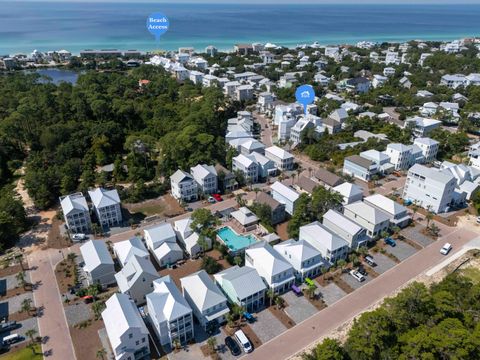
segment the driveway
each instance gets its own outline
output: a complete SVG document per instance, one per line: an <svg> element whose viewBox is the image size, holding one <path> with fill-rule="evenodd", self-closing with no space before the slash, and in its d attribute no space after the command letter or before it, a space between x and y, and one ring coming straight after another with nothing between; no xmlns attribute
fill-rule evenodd
<svg viewBox="0 0 480 360"><path fill-rule="evenodd" d="M461 250L463 246L479 236L479 234L462 228L457 228L437 242L411 256L390 271L370 281L359 289L343 298L305 321L258 348L252 353L246 356L247 359L255 359L262 360L270 358L273 353L276 359L286 359L300 352L317 341L322 337L326 336L343 324L364 311L384 297L389 296L397 289L407 283L413 278L442 262L446 258L438 252L445 242L453 243L453 249L449 256Z"/></svg>
<svg viewBox="0 0 480 360"><path fill-rule="evenodd" d="M417 252L417 250L405 242L403 241L397 240L396 242L396 246L394 247L388 246L385 248L388 253L392 254L397 257L400 261L403 261Z"/></svg>
<svg viewBox="0 0 480 360"><path fill-rule="evenodd" d="M290 318L297 324L303 321L317 313L319 311L303 296L296 296L292 290L282 295L288 305L285 309L285 311Z"/></svg>
<svg viewBox="0 0 480 360"><path fill-rule="evenodd" d="M419 244L424 247L428 246L429 245L435 241L431 238L421 233L422 230L426 227L422 225L416 225L415 227L411 227L409 226L401 230L400 233L402 235L406 238L411 240Z"/></svg>
<svg viewBox="0 0 480 360"><path fill-rule="evenodd" d="M370 276L365 276L365 280L362 282L360 282L353 277L353 276L348 273L346 273L341 275L341 279L346 283L352 288L356 290L357 289L363 286L372 280Z"/></svg>
<svg viewBox="0 0 480 360"><path fill-rule="evenodd" d="M371 268L379 274L383 274L384 273L395 266L396 262L391 259L387 256L380 253L375 253L371 252L370 255L374 258L376 265L376 266Z"/></svg>
<svg viewBox="0 0 480 360"><path fill-rule="evenodd" d="M286 331L288 329L267 309L266 309L256 314L256 321L249 324L250 328L252 329L263 344L264 344L275 337Z"/></svg>
<svg viewBox="0 0 480 360"><path fill-rule="evenodd" d="M344 291L333 282L332 282L327 285L323 287L324 286L319 286L320 291L323 301L329 306L333 305L335 303L346 295L348 294Z"/></svg>

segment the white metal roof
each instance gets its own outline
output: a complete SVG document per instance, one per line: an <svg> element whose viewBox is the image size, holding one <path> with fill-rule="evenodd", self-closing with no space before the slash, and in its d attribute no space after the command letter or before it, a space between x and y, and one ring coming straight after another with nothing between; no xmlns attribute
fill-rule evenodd
<svg viewBox="0 0 480 360"><path fill-rule="evenodd" d="M345 209L349 210L356 214L360 217L366 219L370 223L375 224L379 224L389 220L388 216L379 210L363 202L356 202L356 203L345 205Z"/></svg>
<svg viewBox="0 0 480 360"><path fill-rule="evenodd" d="M104 241L102 240L90 240L82 245L80 249L85 265L86 269L91 272L99 266L107 264L112 266L114 263L112 258Z"/></svg>
<svg viewBox="0 0 480 360"><path fill-rule="evenodd" d="M407 210L404 206L380 194L375 194L365 198L364 201L373 205L377 207L394 216L398 214L403 213Z"/></svg>
<svg viewBox="0 0 480 360"><path fill-rule="evenodd" d="M166 321L172 321L188 314L192 312L191 308L171 279L170 276L166 276L154 281L154 291L151 293L146 295L147 303L154 311L154 314L150 313L151 316L154 316L159 323Z"/></svg>
<svg viewBox="0 0 480 360"><path fill-rule="evenodd" d="M244 266L244 267L234 266L214 275L215 278L218 283L222 284L223 281L228 281L237 295L240 299L244 299L258 292L266 290L266 286L256 269Z"/></svg>
<svg viewBox="0 0 480 360"><path fill-rule="evenodd" d="M142 241L141 237L134 237L130 239L113 244L113 247L118 259L122 265L125 265L132 256L148 257L149 255L148 251Z"/></svg>
<svg viewBox="0 0 480 360"><path fill-rule="evenodd" d="M258 270L260 274L266 274L270 278L285 271L287 271L292 268L290 264L276 251L266 242L261 241L251 246L245 250L246 254L252 258L254 262L254 267Z"/></svg>
<svg viewBox="0 0 480 360"><path fill-rule="evenodd" d="M299 197L300 195L295 191L289 187L277 181L275 183L271 185L271 190L276 192L288 199L288 200L292 202L296 201Z"/></svg>
<svg viewBox="0 0 480 360"><path fill-rule="evenodd" d="M184 293L188 293L188 294L199 310L203 311L212 308L213 306L221 304L227 301L226 298L218 287L214 283L204 269L200 271L180 279Z"/></svg>
<svg viewBox="0 0 480 360"><path fill-rule="evenodd" d="M87 203L85 198L82 193L78 193L74 194L68 195L67 196L60 198L62 210L64 215L67 215L74 211L83 212L87 212L89 211Z"/></svg>
<svg viewBox="0 0 480 360"><path fill-rule="evenodd" d="M94 206L98 209L109 206L120 204L120 199L118 193L116 189L110 190L106 190L102 188L97 188L92 191L88 191L90 197Z"/></svg>
<svg viewBox="0 0 480 360"><path fill-rule="evenodd" d="M284 160L287 159L293 158L294 156L285 150L277 146L272 146L265 149L266 154L267 152L272 154L277 157Z"/></svg>

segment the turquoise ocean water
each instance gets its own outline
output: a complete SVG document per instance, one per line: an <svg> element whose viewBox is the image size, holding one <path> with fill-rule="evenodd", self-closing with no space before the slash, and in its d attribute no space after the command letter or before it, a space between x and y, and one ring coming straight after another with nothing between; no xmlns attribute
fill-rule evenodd
<svg viewBox="0 0 480 360"><path fill-rule="evenodd" d="M287 46L317 41L323 44L354 43L360 40L385 41L400 41L413 39L444 40L480 35L480 5L255 5L221 4L161 4L134 2L125 3L99 2L93 3L0 1L0 54L23 52L67 49L75 53L87 48L101 49L108 48L147 50L160 49L176 49L180 46L192 46L200 50L209 45L214 45L221 49L231 49L233 44L241 42L271 42ZM145 27L148 13L161 11L170 18L170 29L157 44Z"/></svg>

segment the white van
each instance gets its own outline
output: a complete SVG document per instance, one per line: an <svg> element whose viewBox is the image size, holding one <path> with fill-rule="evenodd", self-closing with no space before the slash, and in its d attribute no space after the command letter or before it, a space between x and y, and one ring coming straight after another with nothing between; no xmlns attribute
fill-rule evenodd
<svg viewBox="0 0 480 360"><path fill-rule="evenodd" d="M451 251L452 247L453 246L449 243L445 243L441 250L440 249L440 253L443 255L446 255Z"/></svg>
<svg viewBox="0 0 480 360"><path fill-rule="evenodd" d="M2 340L3 345L9 345L20 341L21 339L21 338L17 333L6 336Z"/></svg>
<svg viewBox="0 0 480 360"><path fill-rule="evenodd" d="M242 330L239 330L235 332L235 337L242 347L245 352L245 353L249 353L253 351L253 348L250 342Z"/></svg>

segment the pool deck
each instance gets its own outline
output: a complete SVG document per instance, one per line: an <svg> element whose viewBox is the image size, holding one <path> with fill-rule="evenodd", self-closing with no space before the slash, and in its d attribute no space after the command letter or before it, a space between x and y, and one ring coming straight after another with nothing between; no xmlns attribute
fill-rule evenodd
<svg viewBox="0 0 480 360"><path fill-rule="evenodd" d="M260 241L257 237L253 232L244 233L240 233L235 230L231 225L226 223L226 224L217 230L217 238L228 247L231 252L236 253L244 250L254 244ZM225 240L219 233L224 228L228 228L233 234L237 238L244 238L240 241L242 242L241 246L237 247L231 242L228 241L228 236ZM249 239L253 238L253 243L252 241L242 240L246 238L250 238Z"/></svg>

